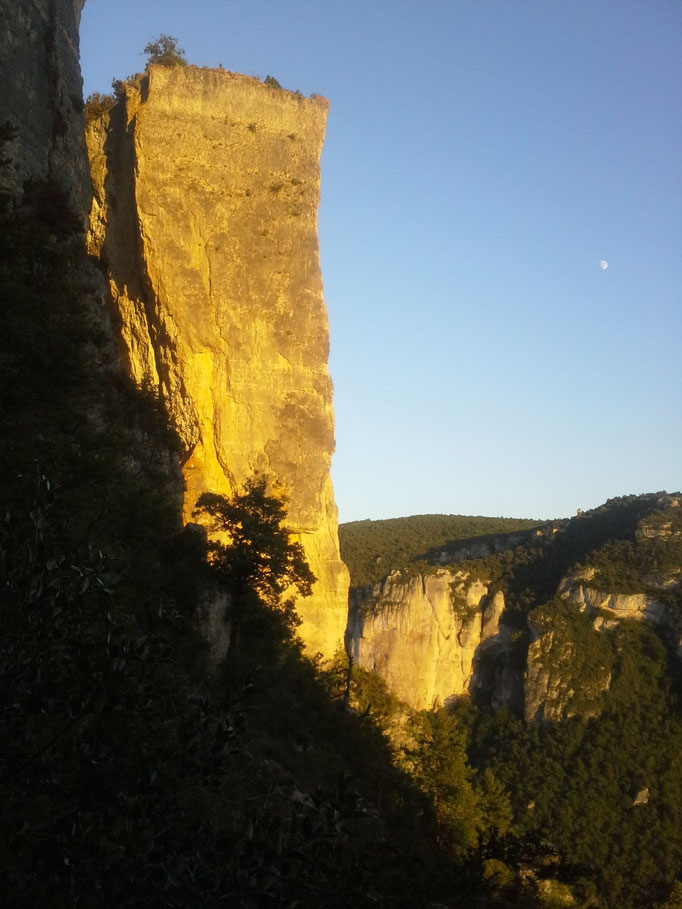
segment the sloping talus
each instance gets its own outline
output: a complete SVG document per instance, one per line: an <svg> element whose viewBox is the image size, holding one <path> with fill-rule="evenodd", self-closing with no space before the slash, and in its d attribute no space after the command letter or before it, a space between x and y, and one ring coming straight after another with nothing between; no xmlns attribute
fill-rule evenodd
<svg viewBox="0 0 682 909"><path fill-rule="evenodd" d="M312 597L297 604L303 622L300 633L309 650L330 656L342 640L347 618L348 573L339 556L336 510L329 473L334 443L332 386L328 371L328 321L323 299L317 235L317 210L320 188L319 162L329 103L323 98L308 99L264 85L256 79L216 70L153 67L139 84L128 84L125 100L87 129L95 196L91 219L90 246L106 265L119 322L123 351L135 380L159 388L184 445L185 517L188 521L202 491L231 492L257 471L271 475L284 485L289 497L289 523L303 546L317 580Z"/></svg>

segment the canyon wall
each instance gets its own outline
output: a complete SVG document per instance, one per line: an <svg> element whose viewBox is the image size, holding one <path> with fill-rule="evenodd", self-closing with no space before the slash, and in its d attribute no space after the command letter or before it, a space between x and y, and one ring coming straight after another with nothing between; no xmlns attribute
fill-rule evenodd
<svg viewBox="0 0 682 909"><path fill-rule="evenodd" d="M598 590L588 585L596 571L589 567L563 577L553 600L532 610L513 626L501 621L506 604L501 591L491 595L487 584L470 578L464 570L438 569L432 574L393 572L376 585L351 590L347 646L355 666L379 674L393 693L413 709L430 709L464 693L491 707L505 707L522 714L528 723L555 722L575 716L586 718L600 715L611 684L617 646L609 633L625 621L645 621L658 627L678 657L682 656L682 621L664 595L680 588L680 569L648 576L648 592L624 594Z"/></svg>
<svg viewBox="0 0 682 909"><path fill-rule="evenodd" d="M473 681L475 660L483 645L494 646L505 634L498 621L505 605L501 592L489 597L487 586L478 580L470 581L465 573L440 570L433 574L418 574L404 577L398 570L373 587L352 590L347 642L353 663L363 669L376 672L386 681L390 690L413 709L428 709L445 703L448 699L468 692Z"/></svg>
<svg viewBox="0 0 682 909"><path fill-rule="evenodd" d="M89 206L90 190L83 132L82 78L80 73L78 29L83 0L0 0L0 66L2 70L2 91L0 95L0 160L0 199L20 202L26 186L41 181L61 190L70 201L74 213L84 220Z"/></svg>
<svg viewBox="0 0 682 909"><path fill-rule="evenodd" d="M87 137L94 193L89 246L107 270L125 360L137 383L159 390L182 442L184 452L185 518L188 522L201 492L232 493L257 471L275 479L288 497L288 524L302 545L317 580L311 597L299 601L300 634L309 651L330 657L342 642L347 619L348 574L339 554L336 510L329 472L334 440L331 381L328 372L328 322L323 298L317 235L317 209L320 191L319 163L329 102L320 97L305 98L223 70L151 66L144 76L125 85L124 96L113 109L88 124Z"/></svg>

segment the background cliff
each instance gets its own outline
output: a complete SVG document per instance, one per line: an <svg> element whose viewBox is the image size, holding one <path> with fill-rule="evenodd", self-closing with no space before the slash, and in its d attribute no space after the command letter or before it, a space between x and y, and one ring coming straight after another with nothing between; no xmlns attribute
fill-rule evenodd
<svg viewBox="0 0 682 909"><path fill-rule="evenodd" d="M530 721L559 720L576 715L587 717L600 714L616 668L617 635L613 636L623 621L650 623L679 660L682 628L681 581L682 559L679 497L660 494L618 500L570 520L522 531L463 539L453 517L453 539L442 543L435 520L433 539L422 536L415 558L410 547L410 522L428 526L425 516L394 522L360 522L341 528L342 545L352 573L364 580L372 570L393 569L382 581L352 587L348 636L349 652L359 668L377 672L400 699L418 710L468 694L481 703L510 707ZM461 525L479 519L462 518Z"/></svg>
<svg viewBox="0 0 682 909"><path fill-rule="evenodd" d="M126 360L137 383L159 390L183 445L186 521L202 492L232 493L257 471L272 477L288 494L288 520L318 581L311 597L299 601L300 633L310 651L330 657L342 642L347 612L347 573L338 552L337 517L329 473L334 443L331 381L327 370L328 324L323 300L316 225L320 187L319 162L329 102L321 98L306 99L246 76L192 67L150 66L144 77L126 84L124 97L112 110L89 124L87 135L95 195L91 218L90 246L108 271Z"/></svg>
<svg viewBox="0 0 682 909"><path fill-rule="evenodd" d="M361 708L376 712L393 741L403 743L422 719L430 728L426 753L408 742L408 754L418 751L415 774L431 774L429 783L446 804L456 756L462 746L484 787L483 809L489 824L499 825L506 818L498 794L503 789L509 797L506 834L498 826L486 842L483 870L501 906L538 904L520 890L512 866L527 883L538 874L539 905L673 908L682 888L682 753L680 633L682 629L682 511L679 494L658 493L610 500L601 507L529 532L490 535L481 524L478 538L463 539L458 530L475 519L450 516L451 539L443 539L444 516L424 516L384 522L361 522L340 528L342 552L359 586L351 588L350 648L355 661L351 688ZM444 749L443 713L466 741L464 746L452 740ZM369 585L366 580L381 567L391 573ZM421 548L412 545L414 527L421 528ZM555 889L548 875L570 886ZM439 699L448 710L432 710Z"/></svg>

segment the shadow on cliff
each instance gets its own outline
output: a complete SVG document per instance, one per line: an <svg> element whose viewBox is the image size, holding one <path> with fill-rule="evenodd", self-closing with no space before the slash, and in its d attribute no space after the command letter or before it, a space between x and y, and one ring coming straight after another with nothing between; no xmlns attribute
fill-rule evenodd
<svg viewBox="0 0 682 909"><path fill-rule="evenodd" d="M421 906L440 891L453 893L462 877L434 847L431 807L392 763L387 744L372 722L345 711L338 684L303 658L295 639L263 613L258 633L244 637L221 671L207 673L206 646L197 630L197 607L210 589L201 535L182 530L178 446L158 401L120 374L104 307L102 282L89 263L66 200L56 197L50 213L30 203L0 226L0 274L4 301L0 357L0 488L4 508L0 528L0 716L0 888L4 905L183 906Z"/></svg>
<svg viewBox="0 0 682 909"><path fill-rule="evenodd" d="M95 118L94 128L104 130L105 136L102 146L106 173L101 190L105 196L100 201L106 212L106 218L99 228L103 231L97 264L115 290L115 299L109 298L109 307L119 346L119 355L125 363L130 355L123 338L123 320L137 327L138 335L155 338L154 352L163 344L163 326L158 318L154 302L154 296L145 266L138 218L134 177L136 166L133 135L134 119L129 123L126 96L126 83L118 83L117 99L112 107L102 110L99 117ZM153 362L144 363L149 373L144 379L150 384L168 384L167 367L156 356ZM149 79L147 75L139 77L136 83L142 102L146 99ZM119 295L129 311L124 314L118 302Z"/></svg>

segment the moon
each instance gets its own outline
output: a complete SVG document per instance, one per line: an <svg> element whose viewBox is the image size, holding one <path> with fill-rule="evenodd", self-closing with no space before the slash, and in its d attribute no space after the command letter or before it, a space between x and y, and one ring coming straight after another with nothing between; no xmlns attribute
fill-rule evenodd
<svg viewBox="0 0 682 909"><path fill-rule="evenodd" d="M599 263L601 269L604 270L608 269L608 262L605 260L601 260Z"/></svg>

